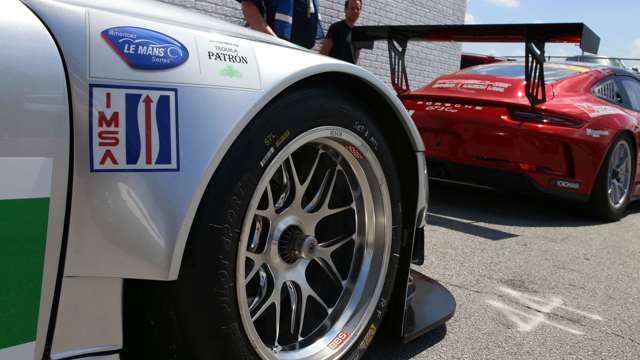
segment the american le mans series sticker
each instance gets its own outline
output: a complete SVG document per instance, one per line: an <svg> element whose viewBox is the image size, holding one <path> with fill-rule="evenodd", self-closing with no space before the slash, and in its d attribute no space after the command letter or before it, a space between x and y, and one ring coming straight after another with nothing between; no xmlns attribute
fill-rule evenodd
<svg viewBox="0 0 640 360"><path fill-rule="evenodd" d="M90 27L88 43L89 51L89 77L93 79L104 79L156 83L207 84L206 79L201 79L195 41L193 33L184 29L144 19L118 15L98 10L90 10L88 14Z"/></svg>
<svg viewBox="0 0 640 360"><path fill-rule="evenodd" d="M155 31L138 27L114 27L102 31L101 35L103 39L123 61L133 69L150 70L161 70L168 69L180 66L188 60L189 56L189 51L181 42L165 34Z"/></svg>
<svg viewBox="0 0 640 360"><path fill-rule="evenodd" d="M2 291L0 298L0 360L33 360L35 355L35 346L47 235L49 202L51 190L52 170L53 162L51 158L14 158L0 157L0 237L0 284Z"/></svg>

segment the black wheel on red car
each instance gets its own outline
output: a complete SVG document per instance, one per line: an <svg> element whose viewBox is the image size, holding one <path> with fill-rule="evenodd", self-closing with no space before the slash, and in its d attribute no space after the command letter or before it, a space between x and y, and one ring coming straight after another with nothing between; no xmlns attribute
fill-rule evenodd
<svg viewBox="0 0 640 360"><path fill-rule="evenodd" d="M620 219L624 216L626 209L631 197L635 175L636 154L637 154L634 144L630 136L626 134L620 134L613 142L602 165L595 184L591 197L592 208L598 216L611 221L615 221Z"/></svg>
<svg viewBox="0 0 640 360"><path fill-rule="evenodd" d="M381 320L393 286L397 265L396 254L400 245L400 188L390 150L367 107L351 95L322 89L308 89L294 92L280 98L261 112L241 134L233 145L208 186L191 231L176 289L176 321L184 346L184 359L359 359L370 342ZM366 138L359 135L363 129L367 132Z"/></svg>

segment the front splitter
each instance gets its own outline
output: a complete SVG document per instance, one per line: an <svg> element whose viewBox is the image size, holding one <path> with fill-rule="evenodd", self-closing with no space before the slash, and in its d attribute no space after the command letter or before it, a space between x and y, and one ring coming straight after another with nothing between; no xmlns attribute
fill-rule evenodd
<svg viewBox="0 0 640 360"><path fill-rule="evenodd" d="M407 288L402 333L402 341L406 343L410 342L434 329L442 325L454 315L456 307L456 302L454 297L443 285L411 268Z"/></svg>

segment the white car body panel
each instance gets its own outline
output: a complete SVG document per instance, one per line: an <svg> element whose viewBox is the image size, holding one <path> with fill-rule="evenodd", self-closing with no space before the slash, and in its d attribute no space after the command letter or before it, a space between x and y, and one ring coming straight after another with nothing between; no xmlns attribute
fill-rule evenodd
<svg viewBox="0 0 640 360"><path fill-rule="evenodd" d="M0 35L11 34L14 56L5 56L0 63L23 74L24 92L18 92L14 83L0 84L5 118L1 120L0 157L44 157L53 159L52 186L37 339L27 347L38 358L50 351L54 360L106 351L101 358L116 359L119 355L110 352L122 348L122 279L174 280L178 277L183 253L192 222L208 182L233 142L250 122L269 102L296 83L317 75L330 73L339 74L347 81L356 81L378 93L395 116L386 120L403 129L407 137L401 140L413 148L417 181L416 204L406 205L417 210L421 227L426 206L426 175L422 142L413 121L391 89L362 68L303 50L287 42L176 7L149 0L22 0L42 22L16 0L10 0L0 5ZM179 171L155 172L93 172L90 141L91 85L175 89L179 161ZM150 29L177 38L188 48L190 56L183 65L163 71L142 71L131 69L99 36L104 27L135 26ZM226 84L220 76L206 72L206 47L210 40L234 43L255 63L244 69L245 78ZM58 280L61 248L64 252L64 280ZM47 333L52 338L51 349L45 349ZM65 216L69 222L64 250ZM49 318L56 320L55 329L50 329ZM62 294L59 298L55 295L56 283ZM70 164L73 170L72 179L68 179ZM72 183L71 194L67 194L67 185ZM104 105L94 99L94 107ZM67 210L68 195L72 202Z"/></svg>
<svg viewBox="0 0 640 360"><path fill-rule="evenodd" d="M63 359L88 353L113 351L121 349L123 343L121 326L122 322L122 279L112 278L65 277L63 281L60 301L52 347L52 360ZM99 324L99 326L88 326L88 324Z"/></svg>
<svg viewBox="0 0 640 360"><path fill-rule="evenodd" d="M69 170L70 148L70 122L66 80L63 66L56 45L44 27L32 13L17 0L5 0L0 3L0 43L2 47L0 66L3 80L0 84L0 163L0 188L0 200L13 198L8 193L11 187L20 187L24 193L30 188L43 187L43 181L50 187L31 196L23 195L18 198L49 198L49 205L43 268L42 284L28 284L25 278L20 279L25 287L36 286L39 291L39 311L37 317L37 332L28 344L16 347L16 354L5 353L6 349L0 349L0 359L22 360L24 354L27 358L42 357L53 302L63 237ZM39 172L19 171L6 166L8 162L16 163L46 163L47 172L43 166ZM11 181L11 177L17 177L23 184L6 184L7 178ZM9 324L1 324L12 332L16 332ZM8 240L0 233L0 243ZM4 223L0 232L8 226ZM16 309L3 309L9 311Z"/></svg>
<svg viewBox="0 0 640 360"><path fill-rule="evenodd" d="M207 81L198 81L199 74L180 77L182 73L190 70L196 72L201 63L196 49L189 49L190 56L186 64L156 76L163 81L149 82L149 74L137 75L113 52L103 51L107 44L91 29L94 16L107 13L98 26L133 26L146 27L173 37L189 35L194 39L219 39L222 33L263 40L265 36L200 15L149 1L70 1L31 0L25 1L48 25L63 50L70 72L74 117L75 158L73 196L68 253L65 276L112 277L169 280L177 278L181 258L193 217L208 181L233 141L252 118L271 100L290 85L315 74L337 72L357 77L372 85L387 98L405 127L408 139L418 153L424 150L415 126L395 95L373 75L359 67L291 47L276 39L266 38L271 43L239 41L245 46L253 47L261 80L261 90L214 86ZM89 111L89 84L114 84L126 86L150 85L177 89L178 97L181 170L176 172L138 173L131 172L91 173L87 135L87 115ZM90 77L90 66L112 69L113 74L107 79L105 71L94 72L102 77ZM122 80L124 71L134 73L129 80ZM92 57L88 52L100 52L104 57Z"/></svg>

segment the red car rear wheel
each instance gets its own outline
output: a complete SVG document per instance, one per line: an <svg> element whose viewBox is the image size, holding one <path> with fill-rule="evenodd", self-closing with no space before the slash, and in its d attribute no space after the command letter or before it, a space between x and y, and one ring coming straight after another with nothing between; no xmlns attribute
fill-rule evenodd
<svg viewBox="0 0 640 360"><path fill-rule="evenodd" d="M611 221L617 221L623 217L631 197L635 175L636 149L632 140L628 134L620 134L613 142L598 175L591 197L591 201L593 209L598 216Z"/></svg>

